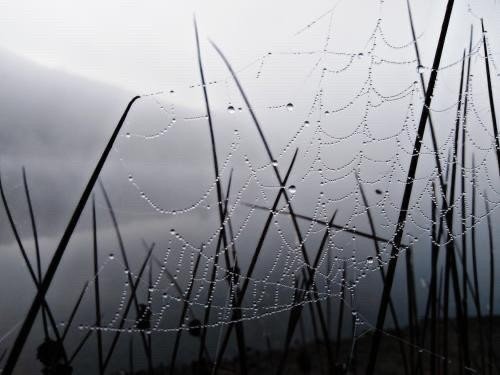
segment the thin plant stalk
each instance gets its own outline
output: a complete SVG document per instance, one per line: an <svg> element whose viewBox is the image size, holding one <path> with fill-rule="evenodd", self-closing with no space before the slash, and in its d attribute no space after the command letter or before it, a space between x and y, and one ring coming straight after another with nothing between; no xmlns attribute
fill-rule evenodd
<svg viewBox="0 0 500 375"><path fill-rule="evenodd" d="M304 268L302 268L303 283L303 287L306 291L303 298L303 303L307 304L309 308L309 313L313 330L314 341L317 353L321 353L321 348L319 335L318 330L318 326L315 314L314 305L318 303L313 300L310 293L306 289L306 281L308 278ZM303 320L301 315L299 322L303 322ZM319 361L320 367L323 361Z"/></svg>
<svg viewBox="0 0 500 375"><path fill-rule="evenodd" d="M449 189L448 193L449 204L449 208L446 213L448 229L448 233L450 233L450 228L453 224L454 215L455 197L456 174L457 166L458 141L460 132L462 93L464 80L465 64L465 51L464 49L462 59L461 74L458 98L457 111L455 125L454 141L452 151L451 172ZM448 326L449 304L449 287L450 271L452 271L453 278L456 279L455 275L457 271L454 266L455 254L454 256L455 246L449 235L448 236L446 246L446 260L444 277L443 316L443 356L447 359L448 353ZM461 310L462 302L461 298L456 298L456 304L457 310ZM448 363L446 359L443 364L443 373L446 375L448 370ZM458 289L457 284L454 289Z"/></svg>
<svg viewBox="0 0 500 375"><path fill-rule="evenodd" d="M313 303L314 303L311 298L307 296L308 294L307 292L306 294L306 301L310 301L308 302L304 302L308 304L311 319L311 323L313 328L313 333L315 341L316 346L319 351L320 348L319 346L320 342L318 330L318 326L315 315Z"/></svg>
<svg viewBox="0 0 500 375"><path fill-rule="evenodd" d="M428 120L432 143L434 151L435 161L442 194L445 194L445 183L443 179L443 173L439 155L439 148L437 142L437 138L435 134L435 130L431 115L429 112ZM407 0L407 8L409 16L411 32L412 33L413 43L414 44L418 67L422 66L421 60L413 18L410 4L410 0ZM425 79L423 71L419 71L419 75L422 92L425 94L427 90L426 89Z"/></svg>
<svg viewBox="0 0 500 375"><path fill-rule="evenodd" d="M31 278L36 287L38 291L40 288L40 283L37 277L30 261L27 255L26 251L22 242L11 212L3 187L2 180L0 174L0 194L2 201L11 229L13 233L18 246ZM41 303L42 303L43 307L47 313L51 327L53 331L57 341L62 343L60 335L57 324L49 307L44 296ZM63 355L65 360L67 360L66 352L63 347Z"/></svg>
<svg viewBox="0 0 500 375"><path fill-rule="evenodd" d="M274 158L269 145L261 128L260 124L244 90L230 63L217 45L213 42L211 42L212 45L221 58L236 84L239 91L252 118L252 120L257 129L273 169L275 175L281 187L285 188L286 186L280 174L275 158ZM308 272L311 273L310 263L299 226L296 218L288 195L286 189L283 189L283 194L287 204L292 220L293 225L299 241L303 258L308 268Z"/></svg>
<svg viewBox="0 0 500 375"><path fill-rule="evenodd" d="M389 299L392 287L405 224L418 163L426 125L429 115L429 109L431 104L447 33L450 20L454 4L454 0L448 0L445 14L435 55L427 91L425 95L425 103L422 110L412 155L400 210L394 237L394 244L392 248L386 276L386 282L384 286L376 324L376 329L372 337L372 343L366 373L370 375L374 373L378 353L382 336Z"/></svg>
<svg viewBox="0 0 500 375"><path fill-rule="evenodd" d="M232 180L233 171L232 168L229 177L228 184L224 201L224 221L226 222L230 236L231 246L233 254L233 260L232 264L229 255L229 247L225 248L226 263L228 275L226 278L229 287L230 293L234 293L234 297L238 300L240 291L238 283L239 281L239 267L237 263L237 258L234 240L234 234L232 228L231 219L229 213L229 202ZM236 337L239 355L239 360L240 370L243 374L247 372L247 368L246 349L244 327L239 310L236 323Z"/></svg>
<svg viewBox="0 0 500 375"><path fill-rule="evenodd" d="M189 307L189 303L194 284L202 253L201 249L196 259L187 291L183 297L184 300L183 307L179 320L178 328L181 328L185 326L186 316L188 312ZM176 334L176 338L174 343L174 347L170 363L170 374L173 375L175 371L176 360L181 338L181 335L183 330L179 329ZM200 248L203 249L203 246Z"/></svg>
<svg viewBox="0 0 500 375"><path fill-rule="evenodd" d="M117 239L120 251L125 268L129 272L130 267L127 254L124 243L118 223L118 221L114 210L111 201L102 181L98 181L107 207L111 218ZM127 273L127 276L130 289L133 289L135 283L130 272ZM139 303L136 296L134 294L134 301L133 299L137 314L139 311Z"/></svg>
<svg viewBox="0 0 500 375"><path fill-rule="evenodd" d="M347 360L347 369L351 371L356 375L356 364L355 360L357 352L357 347L356 342L357 344L356 330L357 314L355 308L355 299L354 290L351 286L348 290L350 299L351 323L352 328L351 331L351 349L349 353L349 356Z"/></svg>
<svg viewBox="0 0 500 375"><path fill-rule="evenodd" d="M134 360L133 341L133 337L131 334L129 342L129 373L130 375L134 375L135 373L134 364Z"/></svg>
<svg viewBox="0 0 500 375"><path fill-rule="evenodd" d="M32 205L30 193L26 175L26 170L24 166L22 169L23 183L27 202L29 210L30 221L31 223L34 241L35 250L36 254L36 260L38 279L39 284L42 279L42 271L40 251L37 228L33 207ZM48 336L48 326L46 313L45 308L42 307L42 319L44 332L46 339Z"/></svg>
<svg viewBox="0 0 500 375"><path fill-rule="evenodd" d="M416 297L413 264L413 251L411 246L406 251L405 257L406 261L407 296L408 305L409 325L410 343L412 347L415 347L419 341L417 321L418 317L416 302ZM417 368L422 368L416 365L418 364L420 357L415 359L415 352L412 348L410 351L410 356L411 374L417 374Z"/></svg>
<svg viewBox="0 0 500 375"><path fill-rule="evenodd" d="M443 173L439 156L439 150L431 114L429 112L429 125L431 133L431 138L434 150L435 160L441 191L443 197L442 214L440 217L440 234L442 231L443 218L448 209L446 199L446 193L447 189L445 180L443 180ZM407 0L407 6L409 17L412 36L413 38L418 67L422 66L420 54L411 10L410 1ZM426 93L426 86L423 71L419 73L421 87L423 92ZM423 341L425 337L425 331L427 323L427 314L428 310L426 308L426 319L424 322L424 328L422 336ZM448 225L448 231L452 232L452 226ZM429 295L428 306L431 301L431 292ZM432 363L435 363L435 358L432 356ZM438 235L438 242L440 238L440 235ZM434 282L436 281L434 275ZM448 175L449 168L447 172Z"/></svg>
<svg viewBox="0 0 500 375"><path fill-rule="evenodd" d="M232 266L229 257L229 248L224 249L227 257L226 261L229 266L228 268L229 276L227 279L230 291L234 291L234 295L238 300L240 291L239 285L240 275L239 267L237 261L237 257L235 245L235 239L232 227L231 217L229 213L229 200L232 181L233 171L232 168L229 177L228 185L224 202L224 216L227 223L228 231L230 236L231 246L233 253L233 261ZM236 337L239 355L240 372L247 373L246 345L244 325L240 315L241 310L238 310L238 316L236 324Z"/></svg>
<svg viewBox="0 0 500 375"><path fill-rule="evenodd" d="M286 185L281 176L275 159L258 120L251 104L234 70L228 60L217 45L211 41L212 45L223 61L226 67L230 73L240 93L251 116L253 122L258 132L265 149L270 162L273 168L274 173L283 193L292 221L293 226L299 242L302 255L310 278L313 279L313 273L310 261L296 216L292 207L291 202L286 190ZM327 352L327 358L330 368L330 372L334 371L333 365L334 361L329 340L327 338L328 332L325 318L321 307L318 303L316 306L321 327L326 336L325 341ZM316 299L318 293L315 285L313 285L313 291ZM226 346L224 345L221 353L223 354Z"/></svg>
<svg viewBox="0 0 500 375"><path fill-rule="evenodd" d="M100 328L102 326L101 319L101 310L100 287L99 279L98 258L97 226L96 208L95 195L92 195L92 222L93 244L93 260L94 282L95 311L96 321L96 327ZM102 333L99 328L96 333L97 343L98 365L100 375L103 375L103 350Z"/></svg>
<svg viewBox="0 0 500 375"><path fill-rule="evenodd" d="M73 362L76 358L88 340L91 336L93 331L89 330L82 339L78 345L75 350L70 357L69 362L69 364L73 363Z"/></svg>
<svg viewBox="0 0 500 375"><path fill-rule="evenodd" d="M214 172L216 184L217 197L218 201L217 204L220 222L220 236L222 237L224 248L224 254L226 254L226 265L229 270L229 259L227 253L227 249L228 245L224 222L225 221L224 210L224 205L221 181L221 177L219 171L217 151L211 111L203 66L196 18L193 18L193 21L195 33L197 57L199 71L203 93L205 108L207 114L210 136L212 155L214 168ZM220 249L216 248L216 258L218 258Z"/></svg>
<svg viewBox="0 0 500 375"><path fill-rule="evenodd" d="M296 310L293 314L291 313L289 318L288 331L285 342L285 346L280 364L278 368L277 374L281 374L284 368L289 351L290 344L297 324L302 312L302 308ZM312 275L304 275L305 285L304 290L306 291L304 297L308 297L310 290L315 282L315 272L319 264L319 262L326 246L330 230L329 232L329 225L326 229L321 242L315 259L313 264ZM336 214L336 210L330 219L329 224L333 223ZM328 331L323 332L324 336L325 344L328 339ZM312 308L311 304L311 316L314 317L314 312ZM313 327L316 325L313 317ZM303 303L306 301L300 301ZM320 308L322 307L318 304Z"/></svg>
<svg viewBox="0 0 500 375"><path fill-rule="evenodd" d="M468 111L469 90L471 78L471 63L473 32L473 28L471 24L470 34L468 58L465 91L463 118L461 132L461 171L460 175L461 191L461 228L462 250L462 284L463 314L464 318L463 320L464 328L462 333L463 335L463 346L465 366L470 366L469 355L469 342L468 337L469 333L468 324L468 300L467 285L468 263L467 255L468 251L467 240L466 206L465 191L466 186L465 181L466 155L466 142Z"/></svg>
<svg viewBox="0 0 500 375"><path fill-rule="evenodd" d="M162 268L164 273L166 274L170 281L174 286L177 292L179 297L182 297L184 293L181 288L178 282L178 281L166 267L164 267L162 263L156 256L152 255L151 257L154 263L160 268ZM192 319L196 319L196 316L191 306L189 304L188 306L188 312L192 318ZM149 246L144 239L143 242L144 247L146 254L149 250ZM205 356L209 353L205 351Z"/></svg>
<svg viewBox="0 0 500 375"><path fill-rule="evenodd" d="M268 143L265 137L259 122L238 78L237 77L231 65L225 56L215 43L211 42L214 48L221 58L229 71L234 81L235 82L248 110L257 129L271 164L276 177L281 187L285 187L285 185ZM308 267L308 272L311 273L310 262L300 229L287 193L285 189L283 189L283 194L291 215L293 225L299 241L302 254L305 263ZM318 314L322 327L326 332L326 322L321 309L319 307ZM331 354L329 342L326 342L328 353L328 358L330 361ZM225 351L225 346L223 348Z"/></svg>
<svg viewBox="0 0 500 375"><path fill-rule="evenodd" d="M500 174L500 140L498 130L494 101L494 97L493 92L491 81L491 75L489 63L489 57L487 45L486 35L486 31L484 25L483 19L481 19L482 30L483 38L483 45L485 57L485 65L487 81L489 99L490 109L492 120L492 125L494 134L496 153L499 172Z"/></svg>
<svg viewBox="0 0 500 375"><path fill-rule="evenodd" d="M431 199L431 219L432 217L431 235L432 241L431 246L432 250L431 271L430 295L431 307L431 350L432 354L437 352L437 321L438 317L437 300L437 269L439 254L439 238L436 233L437 227L437 197L435 183L433 185L433 199ZM431 371L434 375L437 370L436 356L432 355L431 358Z"/></svg>
<svg viewBox="0 0 500 375"><path fill-rule="evenodd" d="M153 263L151 258L150 256L149 263L148 281L147 302L147 308L151 313L152 305L152 300L153 278ZM152 341L152 336L151 332L147 336L147 353L148 363L152 363L153 354ZM154 371L152 368L150 371L151 375L154 375Z"/></svg>
<svg viewBox="0 0 500 375"><path fill-rule="evenodd" d="M471 242L473 275L474 285L474 302L476 309L477 317L479 328L479 339L481 363L481 369L484 373L486 370L486 362L484 346L484 340L481 308L480 303L480 295L477 260L476 235L476 217L477 213L476 208L476 170L474 154L472 156L472 194L471 198L472 202L471 213Z"/></svg>
<svg viewBox="0 0 500 375"><path fill-rule="evenodd" d="M290 310L290 314L286 333L285 342L285 350L283 353L277 369L277 374L281 373L284 369L286 362L287 352L287 348L293 337L293 333L294 331L293 327L300 321L300 317L303 306L303 300L306 292L306 288L299 288L299 278L295 274L294 285L294 291L292 305Z"/></svg>
<svg viewBox="0 0 500 375"><path fill-rule="evenodd" d="M65 325L65 328L62 335L62 340L64 341L72 325L73 321L80 306L83 298L88 287L88 282L86 282L83 287L72 310L70 314L69 318Z"/></svg>
<svg viewBox="0 0 500 375"><path fill-rule="evenodd" d="M375 254L379 268L381 277L383 283L385 283L385 273L381 257L379 243L376 238L376 230L375 225L368 201L362 185L357 173L356 171L355 175L358 185L360 192L366 211L374 244ZM396 334L400 337L402 337L402 332L394 305L391 297L389 297L389 307L392 318L395 326ZM403 366L405 374L408 374L408 362L406 356L406 351L403 342L400 340L398 340L400 350L403 361Z"/></svg>
<svg viewBox="0 0 500 375"><path fill-rule="evenodd" d="M311 264L300 229L297 218L294 213L286 188L286 184L281 176L275 159L258 120L251 104L239 80L230 63L220 49L215 43L210 42L223 61L226 67L230 73L247 107L264 146L268 157L273 169L276 178L282 190L292 221L292 223L300 245L302 256L307 267L307 270L310 278L313 278ZM327 330L326 321L321 307L318 303L316 306L319 320L323 331L327 335ZM333 371L333 355L329 341L325 338L325 342L327 351L327 358L329 362L330 371ZM317 293L316 286L313 284L313 290L316 299Z"/></svg>
<svg viewBox="0 0 500 375"><path fill-rule="evenodd" d="M262 230L255 250L253 254L247 271L244 278L240 291L237 296L233 310L232 317L232 322L238 318L238 314L248 287L250 278L252 277L258 259L266 238L272 221L285 188L281 187L276 197L271 210L269 211L267 218ZM235 324L229 323L227 330L217 355L216 366L220 363L228 343L232 328ZM284 179L284 183L286 184L290 175L298 154L298 148L295 152Z"/></svg>
<svg viewBox="0 0 500 375"><path fill-rule="evenodd" d="M237 283L239 279L239 269L237 255L235 240L232 223L231 216L228 214L229 210L229 206L230 190L232 182L233 170L232 168L229 175L228 186L226 191L225 204L225 208L224 206L226 221L227 219L227 224L231 246L233 259L232 264L231 270L232 274L232 277L236 279L234 283ZM231 263L231 261L228 262Z"/></svg>
<svg viewBox="0 0 500 375"><path fill-rule="evenodd" d="M303 319L299 319L299 328L301 343L302 348L303 350L306 346L306 337L305 328L304 324Z"/></svg>
<svg viewBox="0 0 500 375"><path fill-rule="evenodd" d="M488 198L486 192L483 193L484 198L487 221L488 230L489 250L489 262L490 266L489 279L489 310L488 329L489 333L488 337L489 341L488 350L488 362L489 374L492 375L493 373L494 359L494 348L493 333L494 329L493 320L494 300L495 278L495 270L494 266L495 262L494 254L493 233L492 224L490 215L491 215Z"/></svg>
<svg viewBox="0 0 500 375"><path fill-rule="evenodd" d="M339 305L339 310L337 323L336 342L336 357L338 362L340 354L342 340L341 338L343 322L344 307L345 303L346 293L346 286L347 268L347 264L345 259L343 263L341 285Z"/></svg>
<svg viewBox="0 0 500 375"><path fill-rule="evenodd" d="M22 325L10 352L5 366L3 371L3 375L12 375L16 365L36 318L45 299L45 297L55 275L65 251L88 200L95 184L107 158L119 133L131 107L136 100L140 98L137 96L131 100L114 130L84 190L59 243L50 262L36 295Z"/></svg>
<svg viewBox="0 0 500 375"><path fill-rule="evenodd" d="M221 180L219 172L218 161L215 138L210 107L203 66L197 25L195 17L193 21L195 33L197 57L199 70L202 86L206 112L207 112L211 144L212 155L214 166L214 170L216 182L217 197L217 201L220 223L220 229L219 240L216 247L214 261L208 293L208 300L209 307L205 310L204 323L199 354L199 360L204 352L206 336L207 332L205 328L210 318L212 296L220 252L221 238L224 248L224 252L226 264L226 269L230 269L228 249L228 245L224 221L225 221L223 196L222 191ZM246 374L247 371L244 360L240 361L242 374ZM242 348L241 341L241 335L238 335L239 348ZM240 349L240 356L243 360L245 356L243 347L243 353Z"/></svg>
<svg viewBox="0 0 500 375"><path fill-rule="evenodd" d="M179 297L181 297L185 294L179 284L178 280L172 274L162 263L154 254L151 257L152 261L160 268L162 269L164 273L165 273L176 290ZM188 304L188 312L193 320L198 320L190 304ZM144 239L142 241L143 243L146 254L147 254L149 250L149 246ZM204 354L208 361L210 361L210 356L208 351L205 346Z"/></svg>
<svg viewBox="0 0 500 375"><path fill-rule="evenodd" d="M207 298L207 307L205 311L202 331L201 332L200 345L198 355L198 362L201 363L204 354L207 350L206 345L207 327L209 320L212 303L212 296L215 283L215 278L217 270L217 265L214 260L212 268L211 278ZM240 369L244 375L247 371L246 360L246 347L244 343L244 334L243 327L240 317L241 309L237 308L233 308L233 312L232 321L236 321L236 329L238 349L240 357ZM228 281L230 290L232 289L233 283L233 277L231 277L231 269L235 269L229 265L229 257L226 259L228 268L227 269L228 274L226 280ZM233 297L237 300L239 299L240 291L238 287ZM219 249L223 237L219 235L216 249ZM227 332L227 340L229 339L229 335L233 324L230 324ZM214 364L214 373L217 371L219 363L217 360ZM224 339L222 348L225 349L225 345L228 343ZM224 217L226 217L228 206L225 207ZM227 255L228 250L226 246L225 253Z"/></svg>
<svg viewBox="0 0 500 375"><path fill-rule="evenodd" d="M296 213L294 213L296 218L302 219L329 227L333 229L337 229L347 233L350 233L354 235L384 243L391 243L391 240L386 239L376 235L364 232L359 230L333 223L331 225L327 222L319 219ZM264 206L259 205L255 204L245 203L243 204L252 208L256 208L260 210L269 212L269 208ZM290 211L289 213L280 209L279 214L290 215ZM407 247L407 245L403 244L402 247Z"/></svg>
<svg viewBox="0 0 500 375"><path fill-rule="evenodd" d="M331 298L327 298L326 305L327 324L328 336L330 340L331 338L332 322L332 302ZM330 247L328 246L326 250L327 250L326 275L329 275L332 265L332 263ZM329 295L330 293L331 281L327 279L327 289Z"/></svg>
<svg viewBox="0 0 500 375"><path fill-rule="evenodd" d="M111 343L107 354L103 363L103 372L105 372L113 353L126 321L129 312L136 293L139 285L139 281L143 274L148 263L154 248L155 244L153 243L150 248L143 262L137 275L138 282L134 284L132 291L125 308L121 318L117 329Z"/></svg>
<svg viewBox="0 0 500 375"><path fill-rule="evenodd" d="M120 251L126 270L130 271L130 267L127 254L124 243L119 226L118 221L109 196L106 190L102 181L98 181L107 207L110 215L117 239ZM151 374L153 370L151 358L149 354L150 349L144 332L141 331L140 333L145 353L148 360L148 369ZM133 280L131 272L128 272L127 273L127 277L130 289L134 290L135 285L138 281ZM137 296L134 292L132 294L133 301L136 312L137 316L140 311Z"/></svg>

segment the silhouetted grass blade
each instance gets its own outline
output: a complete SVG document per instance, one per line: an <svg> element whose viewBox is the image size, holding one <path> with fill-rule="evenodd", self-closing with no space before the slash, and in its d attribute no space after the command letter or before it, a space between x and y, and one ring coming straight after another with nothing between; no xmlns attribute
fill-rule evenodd
<svg viewBox="0 0 500 375"><path fill-rule="evenodd" d="M74 231L100 173L131 107L136 100L140 98L137 96L131 100L118 123L95 168L70 219L59 244L56 249L35 297L12 348L2 374L11 375L13 371L39 311L48 290L55 275L70 239Z"/></svg>

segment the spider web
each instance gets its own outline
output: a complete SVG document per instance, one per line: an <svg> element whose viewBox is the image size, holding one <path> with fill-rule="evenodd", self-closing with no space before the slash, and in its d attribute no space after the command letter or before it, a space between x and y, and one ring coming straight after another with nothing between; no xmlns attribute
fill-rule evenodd
<svg viewBox="0 0 500 375"><path fill-rule="evenodd" d="M389 261L406 176L425 95L422 82L426 83L432 70L427 57L419 63L415 50L425 33L413 39L408 27L402 44L385 30L384 1L380 1L378 14L373 14L372 26L363 38L362 48L340 49L335 43L338 4L295 32L289 41L236 70L276 157L272 161L268 158L238 87L228 71L205 72L218 156L219 176L214 176L208 129L208 115L204 109L201 83L189 83L179 90L168 90L142 95L139 112L148 113L147 120L131 114L116 150L125 184L142 202L144 215L165 221L165 229L145 274L151 272L151 281L126 267L116 250L101 264L99 274L126 270L138 284L138 293L147 294L147 310L151 312L151 326L146 332L161 333L193 330L193 320L201 328L224 328L238 321L252 321L291 311L298 306L316 302L337 303L342 297L355 322L354 339L375 329L373 312L355 302L358 289L374 288L368 284ZM488 217L497 210L500 192L494 140L486 84L483 36L489 49L488 61L493 71L493 85L497 85L499 77L489 36L476 30L463 58L461 53L448 55L438 72L438 81L430 111L439 148L433 149L428 123L404 232L402 255L411 247L415 256L429 259L433 224L432 204L443 210L442 198L451 199L440 185L440 178L448 188L455 163L457 170L457 193L448 204L463 221L455 219L452 238L460 252L463 236L470 237L473 230L484 232ZM82 323L81 329L129 332L139 332L137 317L127 316L125 328L118 326L131 292L127 275L112 317L101 327ZM250 276L247 271L268 215L272 218L255 271ZM298 156L287 183L282 187L272 171L276 167L283 178L297 149ZM177 163L186 156L186 176L169 159L169 149L177 144ZM461 100L457 100L461 66L471 61ZM203 41L202 51L207 67L222 63ZM222 226L218 213L217 191L219 182L225 199L221 204L226 212ZM197 98L196 109L171 104L184 98ZM183 324L166 317L170 312L178 316L184 305L189 306ZM458 105L462 107L459 118L459 150L454 147ZM439 356L427 349L393 336L416 350ZM290 205L298 216L300 240L290 214ZM248 283L242 304L237 303L243 284ZM280 191L284 192L274 210L270 209ZM117 213L131 215L131 211L118 206ZM444 250L447 241L444 235L437 245ZM206 308L211 310L208 322L202 321ZM428 286L427 274L420 279L425 290ZM373 217L376 234L371 231L369 216ZM224 233L228 239L226 247L219 240ZM462 192L459 180L462 174L466 185ZM343 297L344 286L352 297ZM436 165L436 158L441 162L441 172ZM327 243L319 247L324 235ZM270 95L258 96L269 89ZM171 192L175 198L163 198ZM439 211L441 226L444 213Z"/></svg>

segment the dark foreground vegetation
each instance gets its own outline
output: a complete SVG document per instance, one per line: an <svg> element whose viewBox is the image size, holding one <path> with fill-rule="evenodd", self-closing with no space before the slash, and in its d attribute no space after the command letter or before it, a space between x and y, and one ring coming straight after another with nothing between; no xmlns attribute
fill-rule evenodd
<svg viewBox="0 0 500 375"><path fill-rule="evenodd" d="M435 361L440 368L436 373L443 373L442 369L446 361L450 374L457 374L464 371L456 338L456 321L452 320L453 333L449 337L450 342L449 355L446 359L436 353L432 353L427 350L416 349L409 346L405 350L407 358L411 358L413 370L404 367L408 365L400 353L398 339L408 342L412 339L408 329L404 329L402 337L396 338L397 333L393 329L385 331L386 338L381 345L380 369L376 373L383 375L396 375L405 373L416 374L432 374L432 365ZM326 360L326 349L323 342L302 342L299 338L290 349L286 374L311 375L328 373L328 364ZM341 340L339 345L333 342L337 356L335 372L340 375L345 374L361 374L365 373L372 336L370 332L354 340L350 339ZM248 366L248 374L274 374L284 352L271 348L247 348ZM470 341L470 352L473 359L472 366L464 373L475 374L480 374L481 361L485 360L480 341L481 337L480 332L489 330L489 326L484 323L481 327L476 318L469 321L471 330ZM176 373L183 374L211 374L211 368L206 362L193 362L189 364L184 364L179 366ZM227 360L220 366L220 374L240 374L239 358ZM112 375L149 375L148 371L144 370L133 371L129 368L118 371ZM165 375L170 373L171 369L167 366L163 365L154 368L153 375ZM493 320L495 332L499 332L500 318L496 316ZM493 342L496 348L500 345L500 334L496 333L493 337ZM499 353L495 352L495 368L498 368ZM441 321L437 326L438 330L444 329ZM426 339L426 347L430 344ZM418 325L423 327L423 321Z"/></svg>

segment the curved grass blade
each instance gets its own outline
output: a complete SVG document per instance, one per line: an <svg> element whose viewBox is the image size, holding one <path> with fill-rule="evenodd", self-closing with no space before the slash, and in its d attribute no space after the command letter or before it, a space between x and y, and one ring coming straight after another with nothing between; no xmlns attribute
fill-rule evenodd
<svg viewBox="0 0 500 375"><path fill-rule="evenodd" d="M281 187L285 186L274 158L268 143L265 137L259 122L244 90L230 63L222 52L215 43L211 42L212 45L223 61L231 75L248 109L262 141L276 177ZM292 219L292 223L300 245L302 256L306 265L310 278L311 276L311 265L299 225L286 190L284 190L283 193L285 199ZM321 308L318 308L318 315L323 331L327 332L327 325ZM326 344L328 352L327 358L330 366L330 371L333 371L333 362L332 358L333 354L331 350L329 341L326 341Z"/></svg>
<svg viewBox="0 0 500 375"><path fill-rule="evenodd" d="M131 100L114 130L94 170L70 219L62 237L56 249L35 297L25 319L12 348L3 371L3 375L11 375L16 365L23 348L47 293L68 244L95 184L114 143L132 105L140 96L136 96Z"/></svg>
<svg viewBox="0 0 500 375"><path fill-rule="evenodd" d="M36 276L21 239L12 215L10 209L3 187L1 175L0 173L0 194L2 201L11 229L13 233L18 246L31 278L36 287L38 292L40 288L40 283ZM61 339L57 325L57 324L49 307L44 296L41 302L42 305L47 314L50 323L57 341L61 342ZM67 360L66 353L63 349L64 360Z"/></svg>
<svg viewBox="0 0 500 375"><path fill-rule="evenodd" d="M226 256L226 264L228 270L229 268L229 259L227 256L227 249L228 245L224 222L225 221L224 208L224 204L221 181L221 177L219 171L218 160L215 137L211 112L205 79L198 33L196 18L193 18L193 21L195 33L197 57L199 72L201 80L206 113L207 113L209 127L211 146L214 169L215 178L218 203L218 210L220 222L220 236L222 236L223 243ZM221 249L217 249L216 258L218 258L218 253Z"/></svg>

